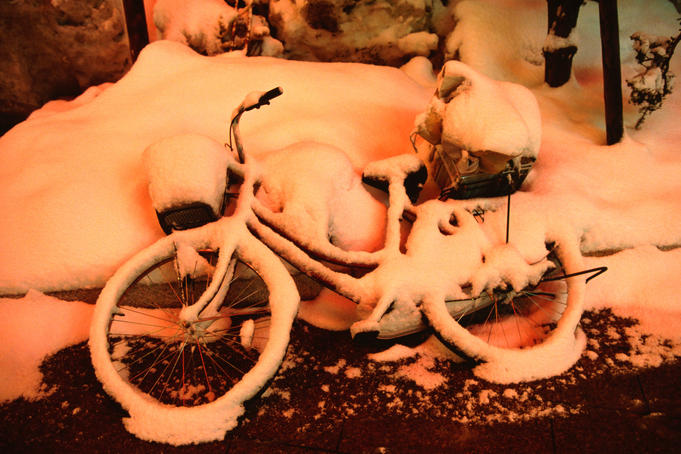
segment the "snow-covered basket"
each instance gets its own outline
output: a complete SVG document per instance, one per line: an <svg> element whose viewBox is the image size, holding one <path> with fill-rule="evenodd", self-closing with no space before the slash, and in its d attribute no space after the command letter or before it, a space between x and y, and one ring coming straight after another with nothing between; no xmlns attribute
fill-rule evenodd
<svg viewBox="0 0 681 454"><path fill-rule="evenodd" d="M493 80L479 73L460 61L448 61L438 76L438 87L425 112L418 116L415 122L415 132L433 145L433 152L429 159L432 163L434 179L443 190L443 196L458 198L483 197L505 195L518 189L536 159L539 150L541 135L541 117L536 99L530 90L518 84Z"/></svg>
<svg viewBox="0 0 681 454"><path fill-rule="evenodd" d="M227 177L228 153L223 145L211 138L197 134L185 134L165 138L149 146L144 153L144 161L149 180L149 192L160 223L164 231L168 233L173 229L181 230L198 226L217 219L221 216L224 206Z"/></svg>

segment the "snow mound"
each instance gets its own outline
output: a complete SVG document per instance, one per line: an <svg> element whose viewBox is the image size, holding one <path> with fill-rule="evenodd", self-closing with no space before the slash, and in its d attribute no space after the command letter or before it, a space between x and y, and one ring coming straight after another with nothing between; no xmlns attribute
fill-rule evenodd
<svg viewBox="0 0 681 454"><path fill-rule="evenodd" d="M362 250L374 250L379 248L385 223L385 207L365 190L347 155L340 149L326 144L313 142L302 142L264 156L262 164L265 179L258 196L266 200L271 209L278 213L287 231L298 232L297 236L311 242L323 242L331 240L335 244L345 249ZM352 211L354 216L347 216Z"/></svg>
<svg viewBox="0 0 681 454"><path fill-rule="evenodd" d="M223 45L221 37L221 30L230 30L232 22L236 16L236 11L224 2L219 0L157 0L154 9L154 23L161 38L176 41L189 46L196 50L212 55L223 52Z"/></svg>
<svg viewBox="0 0 681 454"><path fill-rule="evenodd" d="M163 139L149 146L144 152L143 157L149 180L149 191L154 208L158 212L192 202L202 202L212 207L215 214L220 215L226 185L228 152L223 145L211 138L195 134L184 134Z"/></svg>
<svg viewBox="0 0 681 454"><path fill-rule="evenodd" d="M22 299L0 298L0 403L18 398L38 399L44 391L41 387L43 378L38 368L45 357L71 345L87 340L90 320L94 306L80 302L64 301L43 294L31 289Z"/></svg>
<svg viewBox="0 0 681 454"><path fill-rule="evenodd" d="M542 83L544 74L542 49L546 36L546 2L506 2L487 0L473 1L465 0L454 5L454 15L457 21L454 29L447 38L445 44L445 58L450 59L455 57L480 72L493 79L510 81L528 86L535 86Z"/></svg>
<svg viewBox="0 0 681 454"><path fill-rule="evenodd" d="M356 64L323 64L229 54L213 57L200 56L185 46L169 41L158 41L146 47L129 73L116 84L55 108L50 105L0 138L0 178L4 184L0 196L0 263L13 265L0 267L0 293L21 293L33 287L42 291L99 286L135 252L162 236L148 193L142 154L148 146L166 137L190 133L205 136L222 143L226 142L229 114L248 92L281 86L286 94L271 105L245 117L240 124L245 146L254 156L305 141L332 145L346 153L357 174L367 161L411 150L408 135L415 115L421 111L431 93L398 69Z"/></svg>

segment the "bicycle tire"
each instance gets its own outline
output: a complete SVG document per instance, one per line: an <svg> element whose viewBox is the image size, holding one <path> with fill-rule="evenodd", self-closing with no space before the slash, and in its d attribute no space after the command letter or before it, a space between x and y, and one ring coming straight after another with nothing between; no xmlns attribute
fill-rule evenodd
<svg viewBox="0 0 681 454"><path fill-rule="evenodd" d="M549 256L555 256L556 268L546 274L538 284L517 292L517 296L503 301L493 295L447 302L442 298L428 297L423 300L423 313L439 338L453 350L478 363L474 370L475 374L489 381L503 383L537 380L557 375L568 369L578 360L585 345L585 336L579 327L584 302L585 276L563 277L583 270L582 257L577 242L564 239L556 243ZM452 308L457 304L461 306L469 305L469 309L457 310Z"/></svg>
<svg viewBox="0 0 681 454"><path fill-rule="evenodd" d="M130 259L110 279L101 293L94 312L89 343L94 370L103 387L130 415L123 421L128 431L142 439L179 445L223 439L226 432L235 426L244 411L243 403L263 389L279 368L287 349L291 327L297 311L299 297L292 279L279 259L245 229L232 229L234 249L228 252L230 267L235 259L254 272L252 278L261 279L268 296L255 307L241 301L230 301L236 282L229 282L230 290L218 316L188 324L179 323L177 317L182 305L204 292L211 272L193 271L189 273L187 249L215 251L217 247L205 239L217 236L204 228L175 233L158 241ZM150 282L169 270L181 277L173 282L180 290L164 290ZM210 270L204 253L195 257L194 269ZM167 278L160 278L161 286L171 285ZM237 331L238 318L248 318ZM150 374L158 374L157 378L148 381ZM161 299L163 293L170 294L170 298Z"/></svg>

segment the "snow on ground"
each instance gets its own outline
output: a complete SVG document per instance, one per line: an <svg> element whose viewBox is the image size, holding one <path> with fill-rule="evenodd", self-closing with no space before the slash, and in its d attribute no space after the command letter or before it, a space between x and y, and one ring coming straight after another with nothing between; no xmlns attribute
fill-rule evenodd
<svg viewBox="0 0 681 454"><path fill-rule="evenodd" d="M0 298L0 384L0 402L23 397L27 399L36 399L49 390L41 389L42 377L38 367L46 356L55 353L63 348L88 339L89 327L93 306L79 302L68 302L31 290L22 299Z"/></svg>
<svg viewBox="0 0 681 454"><path fill-rule="evenodd" d="M266 109L244 118L242 130L247 146L256 156L304 141L321 143L344 150L356 171L372 160L411 151L408 139L415 116L423 111L433 91L415 81L431 81L420 64L410 66L414 80L398 69L352 64L296 62L231 55L204 58L177 44L159 41L145 49L129 74L115 84L91 88L73 102L56 101L47 105L0 138L0 213L0 294L21 294L33 288L44 291L100 286L128 256L162 236L151 207L141 156L145 148L159 139L181 133L200 133L223 143L229 114L247 92L283 86L285 94ZM639 131L629 130L622 143L608 148L604 143L598 45L595 36L596 8L589 2L580 14L580 44L573 81L559 90L540 85L542 70L538 57L545 35L543 1L494 2L460 2L458 31L447 44L458 47L462 60L487 76L521 82L533 90L542 114L542 142L536 166L523 191L514 196L510 225L519 236L542 234L548 220L561 222L582 238L583 252L627 249L612 256L587 258L588 266L607 265L611 270L588 285L587 308L612 308L617 315L638 317L642 323L624 333L632 344L631 352L615 360L643 366L679 356L681 308L680 249L665 250L681 244L681 164L679 114L681 91L676 91ZM0 299L3 328L0 332L0 360L3 373L0 399L10 399L23 394L34 398L40 382L37 366L43 356L86 337L89 309L30 292L25 299ZM659 1L640 9L634 2L620 1L623 49L627 47L625 36L636 28L671 34L675 25L662 29L676 15L669 2ZM317 300L318 310L304 302L302 315L331 329L342 329L352 322L351 310L330 310ZM431 360L442 353L422 347L420 351L391 352L397 356L419 354L421 369L430 371ZM498 398L524 399L512 393L480 396L477 406ZM503 234L502 211L489 217L499 236ZM511 14L500 10L503 6L521 17L532 17L519 29ZM624 74L633 74L631 55L623 52ZM632 125L637 117L634 108L626 107L625 124ZM425 375L423 387L437 386L437 377ZM679 56L672 61L674 71L681 73ZM416 377L415 369L404 374Z"/></svg>
<svg viewBox="0 0 681 454"><path fill-rule="evenodd" d="M640 322L626 330L626 335L631 346L630 352L618 358L639 367L657 366L666 360L681 356L681 324L679 297L679 276L681 276L681 248L664 252L655 247L647 245L623 251L608 257L597 257L589 258L588 265L597 263L608 266L608 272L590 285L587 304L592 308L597 309L611 308L614 314L621 317L636 318Z"/></svg>
<svg viewBox="0 0 681 454"><path fill-rule="evenodd" d="M459 367L434 354L437 348L434 338L415 348L397 345L385 351L369 355L369 363L354 351L347 354L320 350L321 341L313 341L315 349L300 348L301 337L294 336L286 361L259 403L258 416L280 414L285 411L298 417L298 432L319 430L318 421L342 419L348 415L357 415L368 420L378 413L381 418L395 417L408 422L410 417L439 419L456 423L475 425L502 423L520 423L541 417L566 418L583 412L585 400L590 400L592 392L601 393L603 384L619 374L631 374L632 366L625 353L630 340L626 334L636 323L625 321L607 311L585 314L582 326L589 334L589 350L575 366L565 373L549 379L528 383L496 384L451 371ZM305 377L322 375L324 382L319 389L308 387ZM626 403L637 408L644 403L632 396L622 396ZM321 334L305 325L296 327L315 336ZM583 398L566 398L573 391ZM361 375L354 376L357 365L361 366Z"/></svg>

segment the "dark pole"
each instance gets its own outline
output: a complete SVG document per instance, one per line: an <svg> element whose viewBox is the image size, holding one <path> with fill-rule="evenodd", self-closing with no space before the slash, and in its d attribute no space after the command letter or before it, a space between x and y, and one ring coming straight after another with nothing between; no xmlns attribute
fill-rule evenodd
<svg viewBox="0 0 681 454"><path fill-rule="evenodd" d="M548 37L568 39L576 25L580 8L582 4L583 0L547 0L548 16ZM542 49L545 60L545 82L552 87L559 87L567 83L571 75L572 61L573 57L578 50L575 44L570 44L565 47L552 47Z"/></svg>
<svg viewBox="0 0 681 454"><path fill-rule="evenodd" d="M123 0L123 4L128 35L129 45L132 61L134 62L140 52L149 42L145 12L144 6L144 2L140 0Z"/></svg>
<svg viewBox="0 0 681 454"><path fill-rule="evenodd" d="M611 145L619 142L623 135L623 115L619 45L619 34L617 4L617 0L599 0L599 9L604 87L604 94L606 125L607 144Z"/></svg>

